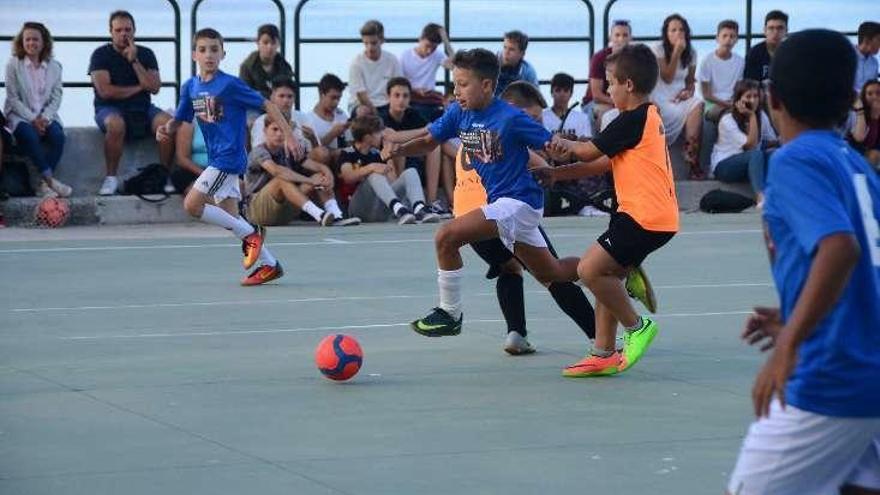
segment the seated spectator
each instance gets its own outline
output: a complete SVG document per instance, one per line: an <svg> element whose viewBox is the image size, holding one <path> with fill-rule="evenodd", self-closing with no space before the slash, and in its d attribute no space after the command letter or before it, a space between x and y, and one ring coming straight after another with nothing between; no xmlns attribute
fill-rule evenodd
<svg viewBox="0 0 880 495"><path fill-rule="evenodd" d="M345 85L335 74L325 74L320 80L318 85L319 99L311 111L305 115L304 125L313 131L318 145L312 152L312 158L322 163L334 164L338 162L340 150L348 145L347 132L349 128L349 117L344 110L338 108Z"/></svg>
<svg viewBox="0 0 880 495"><path fill-rule="evenodd" d="M444 28L437 24L429 23L423 29L420 37L416 46L401 53L400 62L402 76L409 80L412 85L411 105L427 121L432 121L441 115L443 111L443 94L436 90L436 77L437 69L441 66L447 69L452 70L451 58L454 52ZM444 48L442 52L437 49L442 42Z"/></svg>
<svg viewBox="0 0 880 495"><path fill-rule="evenodd" d="M265 115L263 143L253 148L249 155L245 181L249 220L263 226L287 225L303 212L323 226L343 226L360 224L360 218L345 218L334 196L334 177L327 167L308 159L296 160L286 151L284 133L279 125L269 116ZM323 210L311 199L318 199L324 206Z"/></svg>
<svg viewBox="0 0 880 495"><path fill-rule="evenodd" d="M857 65L854 86L855 91L859 92L863 89L866 82L879 79L880 75L878 65L877 55L880 50L880 23L871 21L866 21L861 24L858 29L858 44L855 46L857 58Z"/></svg>
<svg viewBox="0 0 880 495"><path fill-rule="evenodd" d="M701 100L695 95L695 78L697 54L691 43L691 32L687 21L678 14L672 14L664 20L661 35L663 40L652 47L660 67L660 76L651 95L652 101L658 106L666 133L667 144L676 142L683 129L685 133L684 152L685 161L690 167L689 178L697 180L705 177L699 163L699 152L703 105Z"/></svg>
<svg viewBox="0 0 880 495"><path fill-rule="evenodd" d="M349 214L360 217L364 222L376 222L387 221L391 215L398 220L398 224L433 223L440 220L439 216L428 210L418 173L413 169L406 169L398 176L390 158L383 158L384 154L377 149L382 140L382 123L379 117L374 116L356 117L352 122L351 129L354 141L352 146L343 150L339 159L338 176L338 196L348 203Z"/></svg>
<svg viewBox="0 0 880 495"><path fill-rule="evenodd" d="M589 83L584 97L582 101L583 110L592 116L591 124L600 122L603 114L615 107L607 91L608 85L605 68L605 62L606 58L628 44L631 38L631 26L629 20L614 20L612 26L607 47L595 53L590 61L589 74Z"/></svg>
<svg viewBox="0 0 880 495"><path fill-rule="evenodd" d="M769 79L770 64L774 53L787 34L789 16L780 10L771 10L765 17L764 31L765 41L757 44L750 49L745 58L744 78L758 81L762 84Z"/></svg>
<svg viewBox="0 0 880 495"><path fill-rule="evenodd" d="M503 49L499 55L500 69L498 81L495 90L495 95L500 96L509 84L515 81L523 80L538 86L538 78L535 70L531 64L524 60L525 55L529 40L528 36L524 33L517 30L504 33Z"/></svg>
<svg viewBox="0 0 880 495"><path fill-rule="evenodd" d="M5 80L7 93L5 108L9 126L12 130L21 151L28 156L40 173L40 180L35 192L39 196L70 196L72 188L52 176L63 152L65 137L58 113L62 98L62 67L52 56L52 38L47 28L42 23L26 22L13 41L13 56L7 64ZM44 150L44 143L49 148Z"/></svg>
<svg viewBox="0 0 880 495"><path fill-rule="evenodd" d="M100 130L105 133L105 148L106 176L99 191L100 195L115 195L119 185L117 173L126 137L137 139L155 136L158 127L162 126L172 117L151 103L151 94L157 94L162 86L157 62L153 50L135 44L135 20L128 11L116 11L110 14L110 28L111 42L96 49L92 54L88 71L91 76L94 92L95 120ZM159 162L169 169L174 153L174 140L158 142ZM174 191L170 183L165 187L168 192Z"/></svg>
<svg viewBox="0 0 880 495"><path fill-rule="evenodd" d="M358 115L356 107L361 106L366 107L371 114L376 114L376 108L387 104L386 86L389 80L394 77L401 76L401 69L398 59L391 53L381 49L384 42L384 26L377 20L369 20L361 27L360 34L364 47L364 51L358 54L352 61L350 65L348 86L353 96L349 106L352 114Z"/></svg>
<svg viewBox="0 0 880 495"><path fill-rule="evenodd" d="M293 80L284 76L271 80L272 89L269 100L276 105L287 119L293 133L304 153L308 154L317 144L317 139L313 130L305 126L306 119L305 114L294 109L296 86ZM255 120L251 128L250 139L252 149L263 143L265 138L264 125L266 114L263 114Z"/></svg>
<svg viewBox="0 0 880 495"><path fill-rule="evenodd" d="M718 139L713 149L711 157L712 172L717 180L729 183L749 182L756 194L758 205L762 203L764 184L766 175L767 147L775 144L777 137L765 112L761 109L760 84L756 81L745 79L736 84L733 96L734 105L722 114L718 128Z"/></svg>
<svg viewBox="0 0 880 495"><path fill-rule="evenodd" d="M209 163L207 147L198 120L194 119L191 123L181 122L178 128L175 138L176 142L175 147L176 166L173 168L170 179L177 193L186 195L195 181Z"/></svg>
<svg viewBox="0 0 880 495"><path fill-rule="evenodd" d="M429 211L442 216L447 215L451 218L451 214L437 198L440 178L442 174L444 182L444 191L448 196L454 187L454 172L451 168L441 171L440 148L438 147L426 155L418 157L399 157L394 159L395 171L399 175L407 168L415 168L424 179L426 193ZM388 92L389 106L379 109L379 115L387 129L395 131L406 131L424 128L428 123L417 111L410 107L410 83L406 78L398 77L390 80L388 84Z"/></svg>
<svg viewBox="0 0 880 495"><path fill-rule="evenodd" d="M295 79L292 68L279 52L280 44L280 35L278 27L272 24L264 24L258 28L256 41L257 47L240 65L239 78L249 86L257 91L265 98L269 99L271 91L271 81L277 78Z"/></svg>
<svg viewBox="0 0 880 495"><path fill-rule="evenodd" d="M880 81L872 80L865 83L860 92L859 98L853 109L855 113L855 122L851 131L850 140L856 149L863 153L868 161L876 168L880 170Z"/></svg>
<svg viewBox="0 0 880 495"><path fill-rule="evenodd" d="M745 62L744 58L732 51L738 40L738 24L732 20L723 20L718 25L716 37L717 48L703 59L700 65L698 78L700 82L702 95L705 102L705 117L712 122L717 122L722 112L732 106L732 98L735 84L742 78Z"/></svg>

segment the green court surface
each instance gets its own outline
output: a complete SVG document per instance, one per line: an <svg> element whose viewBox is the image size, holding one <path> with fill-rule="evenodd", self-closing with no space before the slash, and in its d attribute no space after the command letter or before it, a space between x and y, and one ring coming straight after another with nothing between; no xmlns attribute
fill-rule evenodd
<svg viewBox="0 0 880 495"><path fill-rule="evenodd" d="M484 280L485 265L465 249L465 321L462 335L433 340L414 334L406 325L437 304L432 226L371 225L345 229L302 226L269 229L268 244L284 265L286 276L272 285L241 288L240 244L225 231L200 225L0 230L0 494L17 494L536 494L721 494L751 417L749 389L762 356L739 341L741 326L752 305L776 303L757 215L709 216L683 215L683 232L647 260L646 267L658 292L660 333L641 363L623 375L594 379L565 379L560 370L586 353L586 339L537 282L526 281L528 328L538 354L512 358L501 351L505 333L492 282ZM355 335L365 351L364 369L350 383L334 383L319 376L312 356L319 339L336 331ZM580 255L608 223L604 218L547 219L546 228L560 254Z"/></svg>

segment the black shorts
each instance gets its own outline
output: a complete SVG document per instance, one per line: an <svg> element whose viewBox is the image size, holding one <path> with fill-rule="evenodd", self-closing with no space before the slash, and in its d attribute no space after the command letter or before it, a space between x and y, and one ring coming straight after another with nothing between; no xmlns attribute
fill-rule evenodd
<svg viewBox="0 0 880 495"><path fill-rule="evenodd" d="M632 267L639 266L649 254L666 244L676 234L672 232L649 231L640 226L632 217L625 213L614 213L611 217L608 230L598 237L597 242L623 267Z"/></svg>
<svg viewBox="0 0 880 495"><path fill-rule="evenodd" d="M509 250L499 238L485 240L470 243L471 248L490 266L486 274L486 279L493 279L498 277L501 271L501 266L515 258L514 253ZM542 227L539 226L539 230L553 256L558 258L556 252Z"/></svg>

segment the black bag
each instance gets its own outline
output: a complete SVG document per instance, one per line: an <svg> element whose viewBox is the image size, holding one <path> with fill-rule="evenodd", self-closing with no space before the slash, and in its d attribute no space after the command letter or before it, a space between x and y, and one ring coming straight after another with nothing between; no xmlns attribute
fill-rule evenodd
<svg viewBox="0 0 880 495"><path fill-rule="evenodd" d="M158 163L153 163L139 169L135 175L125 180L123 184L123 193L136 195L142 199L153 202L162 201L170 196L163 190L168 179L168 174L164 166ZM162 198L147 198L143 195L162 195Z"/></svg>
<svg viewBox="0 0 880 495"><path fill-rule="evenodd" d="M752 199L737 193L720 189L714 189L705 194L700 201L700 210L709 213L737 213L755 205L755 203Z"/></svg>

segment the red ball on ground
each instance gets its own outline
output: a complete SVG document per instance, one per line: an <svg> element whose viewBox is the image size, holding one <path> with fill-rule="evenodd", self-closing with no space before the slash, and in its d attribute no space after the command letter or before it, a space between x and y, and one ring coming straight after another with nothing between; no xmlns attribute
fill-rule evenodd
<svg viewBox="0 0 880 495"><path fill-rule="evenodd" d="M357 374L363 363L363 352L357 340L352 336L341 334L327 335L318 345L315 352L315 361L318 368L325 377L336 381L345 381Z"/></svg>

